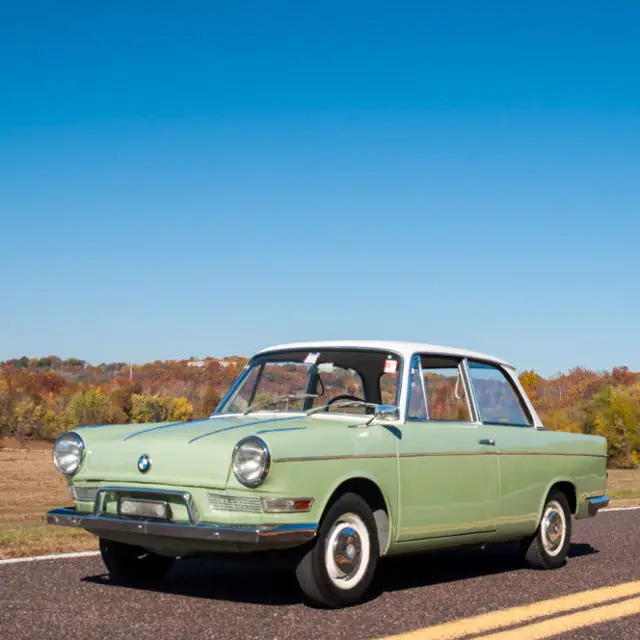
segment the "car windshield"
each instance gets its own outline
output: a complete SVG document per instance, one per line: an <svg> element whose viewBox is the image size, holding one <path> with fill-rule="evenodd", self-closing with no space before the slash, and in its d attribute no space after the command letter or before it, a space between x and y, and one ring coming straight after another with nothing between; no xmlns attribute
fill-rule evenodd
<svg viewBox="0 0 640 640"><path fill-rule="evenodd" d="M378 350L360 349L319 350L290 350L264 353L253 358L218 408L215 413L248 413L261 410L282 412L295 411L366 413L371 413L374 404L397 404L398 378L401 367L401 357L397 354Z"/></svg>

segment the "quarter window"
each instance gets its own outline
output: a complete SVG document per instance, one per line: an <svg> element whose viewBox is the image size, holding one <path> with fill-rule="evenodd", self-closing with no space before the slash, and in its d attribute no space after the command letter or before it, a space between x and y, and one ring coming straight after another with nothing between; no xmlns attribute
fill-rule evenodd
<svg viewBox="0 0 640 640"><path fill-rule="evenodd" d="M486 424L493 424L529 427L530 423L520 401L519 395L501 370L492 365L469 361L468 366L471 380L481 421Z"/></svg>
<svg viewBox="0 0 640 640"><path fill-rule="evenodd" d="M420 359L416 357L411 364L408 412L408 418L420 420L428 420L428 414L426 404L426 398L423 385L423 380L421 370Z"/></svg>
<svg viewBox="0 0 640 640"><path fill-rule="evenodd" d="M416 358L412 367L409 409L408 418L437 421L466 422L471 420L466 396L464 383L458 361L446 358L424 356L420 358Z"/></svg>

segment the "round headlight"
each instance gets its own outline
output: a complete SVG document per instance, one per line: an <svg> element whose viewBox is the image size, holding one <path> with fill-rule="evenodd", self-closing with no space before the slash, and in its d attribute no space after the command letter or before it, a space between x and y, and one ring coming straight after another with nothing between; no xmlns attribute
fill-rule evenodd
<svg viewBox="0 0 640 640"><path fill-rule="evenodd" d="M232 467L235 475L239 482L248 487L254 487L260 485L265 479L269 471L271 460L270 452L267 445L262 439L255 436L251 436L238 442L235 447L232 458Z"/></svg>
<svg viewBox="0 0 640 640"><path fill-rule="evenodd" d="M80 436L73 432L68 432L63 434L56 440L53 451L53 457L56 468L62 473L66 475L73 475L78 469L84 456L85 447L84 442Z"/></svg>

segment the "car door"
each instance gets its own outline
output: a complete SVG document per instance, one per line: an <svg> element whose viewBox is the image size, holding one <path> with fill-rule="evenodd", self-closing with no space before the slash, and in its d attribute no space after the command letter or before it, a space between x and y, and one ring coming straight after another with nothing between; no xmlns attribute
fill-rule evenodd
<svg viewBox="0 0 640 640"><path fill-rule="evenodd" d="M498 465L495 447L484 441L481 426L475 419L475 410L467 389L463 363L460 359L422 354L414 356L411 363L408 393L407 419L398 442L399 489L400 509L398 528L398 541L406 541L495 531L498 511Z"/></svg>
<svg viewBox="0 0 640 640"><path fill-rule="evenodd" d="M498 454L500 500L498 526L500 533L517 535L535 528L541 500L547 492L549 482L554 476L558 457L548 456L549 440L545 432L534 428L533 416L510 371L494 364L468 359L467 364L468 375L484 438L493 441Z"/></svg>

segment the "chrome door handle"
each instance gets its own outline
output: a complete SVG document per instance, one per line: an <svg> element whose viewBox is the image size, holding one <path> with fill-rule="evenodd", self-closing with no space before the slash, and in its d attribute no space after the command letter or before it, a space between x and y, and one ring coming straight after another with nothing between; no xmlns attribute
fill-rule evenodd
<svg viewBox="0 0 640 640"><path fill-rule="evenodd" d="M479 439L479 444L484 445L496 446L495 445L495 440L491 439L481 439L480 441Z"/></svg>

